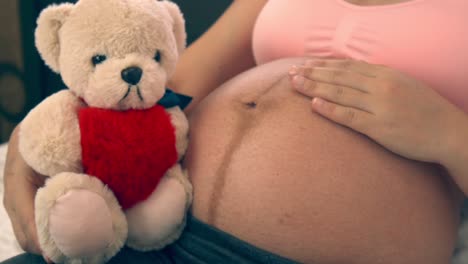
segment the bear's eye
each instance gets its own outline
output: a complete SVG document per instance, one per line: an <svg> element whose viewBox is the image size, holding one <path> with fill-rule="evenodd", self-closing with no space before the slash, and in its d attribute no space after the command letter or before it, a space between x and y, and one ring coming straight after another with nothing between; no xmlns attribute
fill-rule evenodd
<svg viewBox="0 0 468 264"><path fill-rule="evenodd" d="M105 61L108 58L104 55L96 55L92 57L92 63L95 67L98 63L99 64Z"/></svg>
<svg viewBox="0 0 468 264"><path fill-rule="evenodd" d="M154 60L159 63L161 60L161 54L159 50L157 51L156 52L156 53L154 57Z"/></svg>

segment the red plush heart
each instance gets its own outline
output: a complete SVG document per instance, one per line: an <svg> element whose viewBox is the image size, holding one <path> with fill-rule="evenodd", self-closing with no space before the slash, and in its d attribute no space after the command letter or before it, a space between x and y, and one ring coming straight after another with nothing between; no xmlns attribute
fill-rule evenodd
<svg viewBox="0 0 468 264"><path fill-rule="evenodd" d="M83 165L85 173L100 179L114 192L123 209L130 208L138 202L145 199L152 193L167 170L175 164L178 156L175 146L175 130L167 113L162 106L158 105L150 109L139 110L118 111L94 108L84 108L80 110L79 117Z"/></svg>

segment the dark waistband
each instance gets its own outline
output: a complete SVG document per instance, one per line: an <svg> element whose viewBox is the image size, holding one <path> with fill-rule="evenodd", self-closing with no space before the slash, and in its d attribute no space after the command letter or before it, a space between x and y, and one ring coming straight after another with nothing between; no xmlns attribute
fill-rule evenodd
<svg viewBox="0 0 468 264"><path fill-rule="evenodd" d="M271 264L291 264L296 262L287 259L256 247L241 240L227 233L206 224L189 215L187 221L187 225L179 240L164 249L156 251L143 252L134 250L127 247L122 250L107 263L112 264L135 263L142 264L226 264L234 263L237 264L258 264L262 263ZM0 264L46 264L41 256L30 254L23 254Z"/></svg>
<svg viewBox="0 0 468 264"><path fill-rule="evenodd" d="M171 256L176 263L192 263L196 264L215 263L259 263L286 264L298 263L291 260L258 248L227 233L204 223L189 215L187 221L187 225L180 239L168 248Z"/></svg>

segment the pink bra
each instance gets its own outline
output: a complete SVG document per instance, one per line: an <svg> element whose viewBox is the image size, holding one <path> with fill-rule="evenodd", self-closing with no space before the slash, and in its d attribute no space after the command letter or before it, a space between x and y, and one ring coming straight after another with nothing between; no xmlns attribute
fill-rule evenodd
<svg viewBox="0 0 468 264"><path fill-rule="evenodd" d="M260 64L281 58L298 56L350 58L388 66L406 73L424 82L468 113L468 0L410 0L401 3L376 6L358 6L342 0L269 0L259 16L254 30L253 41L253 49L256 61Z"/></svg>

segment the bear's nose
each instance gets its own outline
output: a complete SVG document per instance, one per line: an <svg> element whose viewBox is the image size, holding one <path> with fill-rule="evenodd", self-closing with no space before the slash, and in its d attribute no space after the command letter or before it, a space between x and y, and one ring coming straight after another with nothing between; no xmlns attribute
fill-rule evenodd
<svg viewBox="0 0 468 264"><path fill-rule="evenodd" d="M136 85L140 81L142 74L142 69L138 67L130 67L125 69L121 72L121 76L124 81L132 85Z"/></svg>

